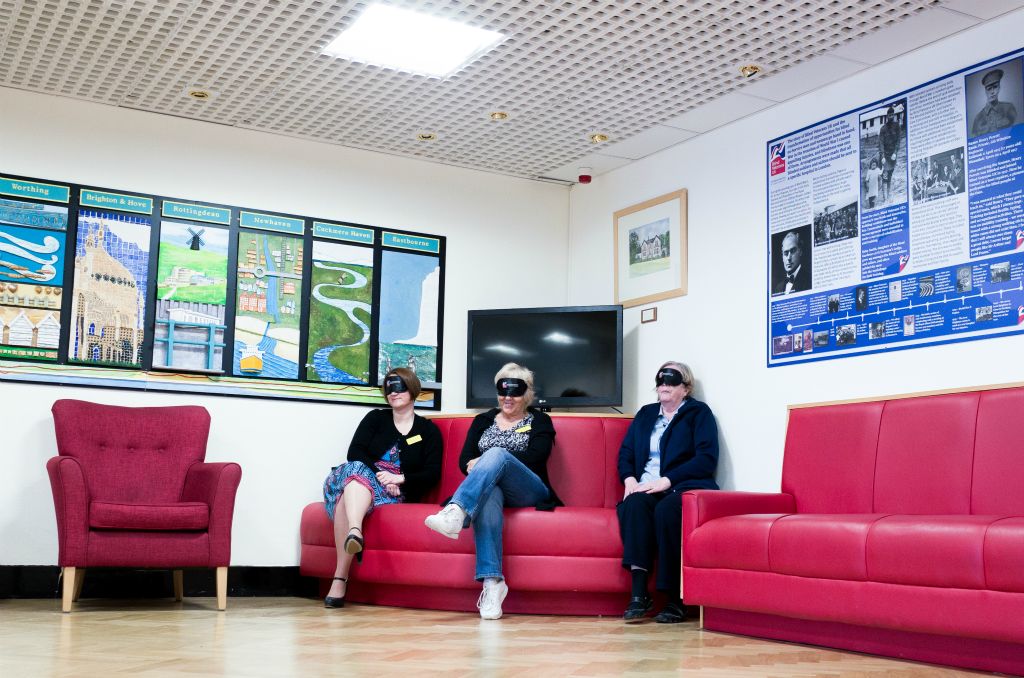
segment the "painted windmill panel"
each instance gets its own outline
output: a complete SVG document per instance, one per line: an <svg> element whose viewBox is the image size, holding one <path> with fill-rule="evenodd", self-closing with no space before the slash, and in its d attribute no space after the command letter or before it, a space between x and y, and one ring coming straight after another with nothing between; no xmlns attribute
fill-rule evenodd
<svg viewBox="0 0 1024 678"><path fill-rule="evenodd" d="M161 226L157 276L156 319L153 353L153 369L222 373L225 343L229 232L225 229L164 220Z"/></svg>

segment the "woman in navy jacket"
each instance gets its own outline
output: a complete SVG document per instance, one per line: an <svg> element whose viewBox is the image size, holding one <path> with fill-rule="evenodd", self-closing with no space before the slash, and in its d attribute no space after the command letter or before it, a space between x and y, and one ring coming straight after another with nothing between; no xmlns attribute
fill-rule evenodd
<svg viewBox="0 0 1024 678"><path fill-rule="evenodd" d="M683 622L685 615L680 595L681 493L691 489L719 489L714 479L719 453L717 425L713 414L706 404L690 396L694 380L690 368L682 363L671 361L662 365L655 376L658 402L641 408L628 429L619 452L618 472L625 489L623 499L617 506L621 535L624 547L623 566L631 571L632 586L631 599L623 617L629 622L643 619L653 604L647 592L648 576L657 554L656 588L667 593L668 603L654 618L659 623Z"/></svg>

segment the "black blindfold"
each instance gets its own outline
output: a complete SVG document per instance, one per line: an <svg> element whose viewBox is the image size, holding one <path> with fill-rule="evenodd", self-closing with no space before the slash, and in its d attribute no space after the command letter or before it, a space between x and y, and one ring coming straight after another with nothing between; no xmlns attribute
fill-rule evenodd
<svg viewBox="0 0 1024 678"><path fill-rule="evenodd" d="M501 378L496 383L496 388L498 396L508 396L517 397L522 396L526 393L528 389L526 381L515 378Z"/></svg>
<svg viewBox="0 0 1024 678"><path fill-rule="evenodd" d="M385 379L384 390L386 396L392 393L400 393L407 392L408 388L407 386L400 376L396 375L390 375Z"/></svg>
<svg viewBox="0 0 1024 678"><path fill-rule="evenodd" d="M682 372L672 368L663 368L656 374L656 386L666 385L671 386L678 386L684 383Z"/></svg>

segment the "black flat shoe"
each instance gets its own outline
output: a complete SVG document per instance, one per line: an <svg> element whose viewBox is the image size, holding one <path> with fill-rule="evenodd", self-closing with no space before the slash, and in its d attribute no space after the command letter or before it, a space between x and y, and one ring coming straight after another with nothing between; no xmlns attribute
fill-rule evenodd
<svg viewBox="0 0 1024 678"><path fill-rule="evenodd" d="M345 596L343 595L339 597L333 597L329 596L325 597L324 602L325 608L342 608L345 604ZM341 581L346 584L346 593L347 591L347 578L335 577L332 580Z"/></svg>
<svg viewBox="0 0 1024 678"><path fill-rule="evenodd" d="M623 619L627 621L638 621L643 619L653 606L653 600L648 596L632 597L623 615Z"/></svg>
<svg viewBox="0 0 1024 678"><path fill-rule="evenodd" d="M358 562L362 562L362 553L364 546L364 539L360 536L351 533L353 530L362 531L358 528L351 528L349 533L344 542L344 550L349 554L355 555Z"/></svg>
<svg viewBox="0 0 1024 678"><path fill-rule="evenodd" d="M678 623L684 622L686 618L686 614L685 609L681 603L673 602L669 602L654 618L655 622L663 624Z"/></svg>

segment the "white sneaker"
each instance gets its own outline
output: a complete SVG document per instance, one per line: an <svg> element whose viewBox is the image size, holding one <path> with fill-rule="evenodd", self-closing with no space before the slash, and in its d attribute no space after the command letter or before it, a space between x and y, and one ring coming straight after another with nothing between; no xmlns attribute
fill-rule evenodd
<svg viewBox="0 0 1024 678"><path fill-rule="evenodd" d="M435 514L428 516L425 520L425 525L429 528L451 539L458 539L460 533L463 527L466 515L465 511L455 503L449 503L442 510Z"/></svg>
<svg viewBox="0 0 1024 678"><path fill-rule="evenodd" d="M508 592L508 587L503 579L499 580L492 578L488 578L484 580L483 589L478 600L477 605L480 611L481 618L487 620L496 620L502 618L502 603Z"/></svg>

